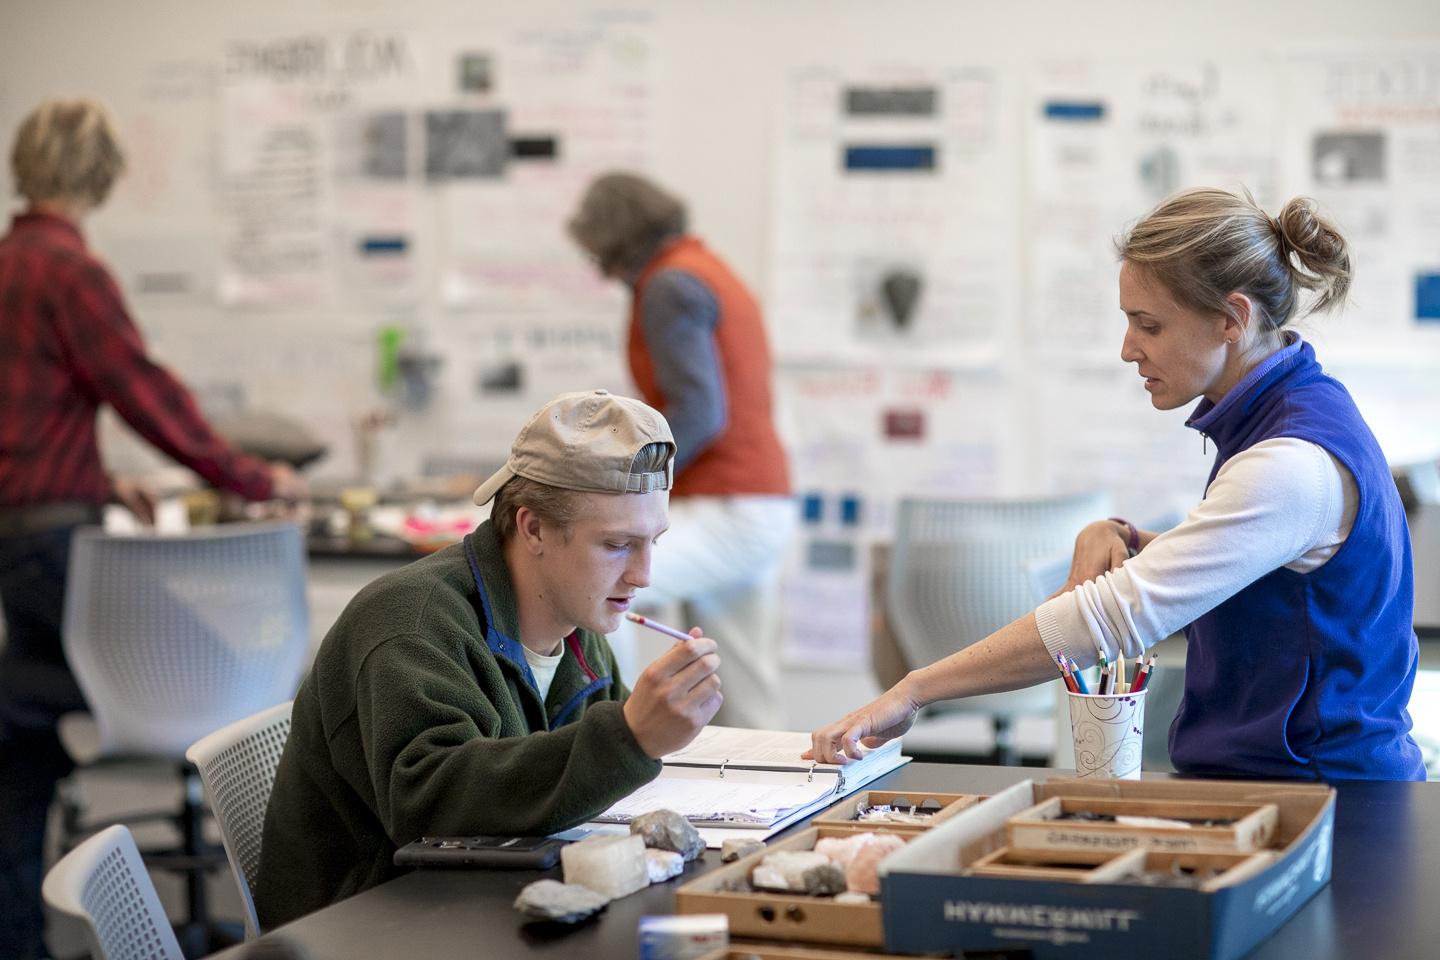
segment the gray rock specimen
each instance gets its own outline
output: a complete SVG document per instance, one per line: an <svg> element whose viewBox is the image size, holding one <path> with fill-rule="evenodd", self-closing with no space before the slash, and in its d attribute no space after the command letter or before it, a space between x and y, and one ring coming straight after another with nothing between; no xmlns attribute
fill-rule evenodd
<svg viewBox="0 0 1440 960"><path fill-rule="evenodd" d="M805 872L834 865L822 854L811 851L780 851L767 855L753 870L750 878L754 886L765 889L800 892L806 889Z"/></svg>
<svg viewBox="0 0 1440 960"><path fill-rule="evenodd" d="M543 879L527 885L514 900L514 908L529 919L571 923L577 922L604 908L608 901L607 897L581 885L564 883L551 879Z"/></svg>
<svg viewBox="0 0 1440 960"><path fill-rule="evenodd" d="M845 874L841 868L831 862L804 870L801 877L802 885L801 889L806 895L821 896L829 896L845 892L847 888Z"/></svg>
<svg viewBox="0 0 1440 960"><path fill-rule="evenodd" d="M678 853L688 862L696 859L704 852L705 844L698 832L684 817L672 810L655 810L637 817L630 824L630 832L642 838L645 846L652 849L667 850Z"/></svg>
<svg viewBox="0 0 1440 960"><path fill-rule="evenodd" d="M644 854L650 883L662 882L678 875L683 871L685 860L680 854L669 850L651 849L646 849Z"/></svg>
<svg viewBox="0 0 1440 960"><path fill-rule="evenodd" d="M645 847L640 837L632 834L624 836L593 836L582 841L564 846L560 852L565 882L580 884L611 899L623 897L647 886L650 882L645 856Z"/></svg>
<svg viewBox="0 0 1440 960"><path fill-rule="evenodd" d="M722 862L733 862L767 847L763 841L744 839L727 839L722 842L721 857Z"/></svg>

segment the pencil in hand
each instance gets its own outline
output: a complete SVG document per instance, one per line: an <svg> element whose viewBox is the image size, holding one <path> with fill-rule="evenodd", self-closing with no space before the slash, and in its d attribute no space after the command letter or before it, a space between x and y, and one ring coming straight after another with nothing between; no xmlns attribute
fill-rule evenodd
<svg viewBox="0 0 1440 960"><path fill-rule="evenodd" d="M627 610L625 617L632 622L651 629L680 641L691 640L691 635L654 620Z"/></svg>

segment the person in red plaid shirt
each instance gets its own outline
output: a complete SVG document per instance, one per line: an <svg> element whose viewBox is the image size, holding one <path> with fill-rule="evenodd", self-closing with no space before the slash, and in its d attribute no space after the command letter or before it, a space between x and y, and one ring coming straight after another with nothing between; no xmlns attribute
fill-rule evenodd
<svg viewBox="0 0 1440 960"><path fill-rule="evenodd" d="M42 103L21 125L11 157L16 189L28 203L0 244L0 596L7 638L0 656L0 918L0 957L22 959L45 956L40 891L46 816L58 782L73 766L55 731L59 715L85 705L63 656L60 632L70 535L76 526L98 521L103 503L118 500L147 522L153 519L154 497L143 487L105 473L97 444L96 423L99 407L108 403L145 439L213 485L253 500L300 497L304 484L288 465L266 463L235 451L207 425L190 393L172 374L149 358L112 275L86 248L79 227L84 215L101 203L125 164L120 144L103 107L81 100Z"/></svg>

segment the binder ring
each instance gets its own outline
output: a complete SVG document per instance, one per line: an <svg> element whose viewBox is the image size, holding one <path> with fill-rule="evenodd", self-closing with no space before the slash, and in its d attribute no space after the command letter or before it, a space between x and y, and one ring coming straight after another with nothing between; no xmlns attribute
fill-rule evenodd
<svg viewBox="0 0 1440 960"><path fill-rule="evenodd" d="M725 776L725 767L731 761L727 758L721 762L719 769L718 778L723 780Z"/></svg>
<svg viewBox="0 0 1440 960"><path fill-rule="evenodd" d="M813 782L813 773L817 764L817 761L812 761L807 771L806 782Z"/></svg>

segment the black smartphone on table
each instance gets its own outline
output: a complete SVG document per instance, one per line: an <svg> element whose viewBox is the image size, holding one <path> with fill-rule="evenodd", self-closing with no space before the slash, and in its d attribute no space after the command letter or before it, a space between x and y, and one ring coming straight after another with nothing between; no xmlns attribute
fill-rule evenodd
<svg viewBox="0 0 1440 960"><path fill-rule="evenodd" d="M457 837L423 837L397 849L393 859L396 866L408 867L510 869L547 869L559 862L560 850L568 841L552 837L461 836Z"/></svg>

